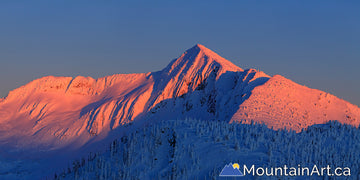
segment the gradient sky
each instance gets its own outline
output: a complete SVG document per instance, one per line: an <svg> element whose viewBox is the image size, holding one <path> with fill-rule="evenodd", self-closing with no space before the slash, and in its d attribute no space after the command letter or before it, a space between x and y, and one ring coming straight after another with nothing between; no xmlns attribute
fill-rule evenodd
<svg viewBox="0 0 360 180"><path fill-rule="evenodd" d="M49 75L62 76L90 76L95 78L118 73L134 73L160 70L184 51L197 43L204 45L242 68L256 68L270 75L280 74L300 84L328 92L360 106L360 1L254 1L179 1L137 1L125 2L107 0L103 1L20 1L6 0L0 2L0 97L6 96L9 91L40 77Z"/></svg>

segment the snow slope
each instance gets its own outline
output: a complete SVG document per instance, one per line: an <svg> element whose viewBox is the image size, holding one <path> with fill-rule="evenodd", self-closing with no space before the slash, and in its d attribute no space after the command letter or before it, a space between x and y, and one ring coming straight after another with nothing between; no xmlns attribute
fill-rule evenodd
<svg viewBox="0 0 360 180"><path fill-rule="evenodd" d="M343 123L352 125L357 127L359 125L360 117L360 110L357 106L338 98L335 96L325 92L297 84L294 82L279 75L275 75L267 81L264 85L256 87L251 93L252 93L248 100L241 104L239 108L232 118L231 121L250 123L251 119L256 122L263 123L275 129L280 129L285 127L298 131L309 126L316 124L323 124L331 120L337 120Z"/></svg>
<svg viewBox="0 0 360 180"><path fill-rule="evenodd" d="M354 125L359 125L360 119L360 111L358 107L327 93L299 85L279 75L272 77L253 69L243 70L202 45L196 45L174 60L161 71L151 73L133 74L121 74L95 79L88 77L43 77L10 92L8 96L0 103L0 141L6 141L11 138L17 139L17 144L25 146L31 144L38 143L56 147L69 141L81 139L83 143L102 132L106 133L113 129L136 120L176 119L189 117L199 119L233 121L248 123L252 121L264 123L268 126L277 129L286 127L298 131L313 124L324 123L330 120L337 120L343 123Z"/></svg>
<svg viewBox="0 0 360 180"><path fill-rule="evenodd" d="M10 92L6 98L0 100L0 157L24 155L29 151L34 152L34 157L40 152L47 152L51 158L55 152L61 152L65 149L71 154L77 151L89 151L105 139L109 140L127 131L130 124L140 127L154 121L191 118L200 120L250 123L251 121L263 123L269 127L276 129L289 128L298 132L302 129L314 124L325 123L330 120L337 120L342 123L358 126L360 121L360 108L327 93L299 85L279 75L271 77L263 72L252 69L243 70L202 45L195 45L173 61L161 71L136 74L118 74L97 79L79 76L75 78L69 77L57 77L49 76L38 79ZM64 161L74 156L63 155Z"/></svg>

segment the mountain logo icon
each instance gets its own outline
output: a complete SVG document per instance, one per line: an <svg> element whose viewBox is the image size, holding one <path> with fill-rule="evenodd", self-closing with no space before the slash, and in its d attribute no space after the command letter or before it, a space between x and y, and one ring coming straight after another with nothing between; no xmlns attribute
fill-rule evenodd
<svg viewBox="0 0 360 180"><path fill-rule="evenodd" d="M222 170L219 176L222 177L237 177L244 176L244 175L239 169L240 167L238 163L233 163L235 164L229 163L230 164L226 165L225 166Z"/></svg>

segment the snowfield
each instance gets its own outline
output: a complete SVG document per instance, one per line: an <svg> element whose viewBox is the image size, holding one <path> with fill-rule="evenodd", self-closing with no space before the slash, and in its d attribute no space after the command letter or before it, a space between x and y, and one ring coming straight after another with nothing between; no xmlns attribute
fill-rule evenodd
<svg viewBox="0 0 360 180"><path fill-rule="evenodd" d="M50 76L37 79L10 92L8 96L0 100L0 179L39 179L50 177L56 172L58 178L106 179L114 177L122 179L132 178L159 179L200 179L217 177L221 167L231 162L246 163L255 163L259 165L271 165L299 163L307 165L329 163L342 166L351 163L353 177L358 177L359 162L358 145L358 129L360 122L360 108L331 94L298 84L280 75L270 76L254 69L242 69L204 46L197 44L172 61L161 71L133 74L117 74L96 79L89 77L58 77ZM101 153L115 140L110 153ZM68 164L81 157L85 157L74 164ZM64 167L72 167L63 172ZM332 122L333 119L344 125ZM249 125L255 123L263 125ZM90 152L94 153L86 158Z"/></svg>

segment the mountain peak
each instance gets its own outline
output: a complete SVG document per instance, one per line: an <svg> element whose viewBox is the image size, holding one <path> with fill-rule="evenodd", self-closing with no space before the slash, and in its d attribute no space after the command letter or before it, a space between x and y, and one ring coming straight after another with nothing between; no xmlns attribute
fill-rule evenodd
<svg viewBox="0 0 360 180"><path fill-rule="evenodd" d="M201 44L197 44L191 48L189 49L198 49L204 51L211 51L212 53L212 51L203 45Z"/></svg>
<svg viewBox="0 0 360 180"><path fill-rule="evenodd" d="M187 50L186 50L184 54L189 54L194 56L203 55L207 56L208 57L212 57L212 58L217 60L218 61L228 61L225 63L231 63L231 62L225 59L213 51L203 45L199 44L197 44L191 48Z"/></svg>
<svg viewBox="0 0 360 180"><path fill-rule="evenodd" d="M23 143L24 147L39 143L65 147L65 143L57 142L81 142L85 143L99 133L104 133L104 138L110 130L134 121L140 121L138 125L142 125L147 120L166 120L182 118L188 118L210 120L222 120L232 122L250 123L254 122L263 123L275 129L285 127L299 131L313 124L325 123L329 120L338 120L343 123L359 126L360 122L360 109L354 105L321 91L307 88L278 75L271 78L262 72L258 72L252 69L243 70L204 46L197 44L170 63L166 68L161 71L147 74L120 74L97 79L88 78L80 76L75 78L69 77L57 77L49 76L35 80L9 93L6 99L0 99L0 146L5 142L12 142L16 145Z"/></svg>
<svg viewBox="0 0 360 180"><path fill-rule="evenodd" d="M225 72L228 71L242 71L244 70L230 62L213 51L209 49L203 45L199 44L197 44L191 48L187 50L178 58L172 61L163 71L170 74L170 73L175 71L192 70L192 72L201 71L211 71L211 69L218 68L216 69L220 70L220 74Z"/></svg>

